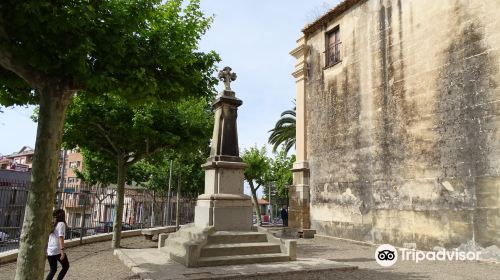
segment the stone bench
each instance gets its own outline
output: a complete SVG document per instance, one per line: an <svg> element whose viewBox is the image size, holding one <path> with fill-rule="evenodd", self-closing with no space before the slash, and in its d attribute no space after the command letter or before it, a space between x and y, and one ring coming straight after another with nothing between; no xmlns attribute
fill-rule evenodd
<svg viewBox="0 0 500 280"><path fill-rule="evenodd" d="M314 238L315 233L316 235L316 230L312 229L302 229L301 236L301 237L306 239L310 238Z"/></svg>
<svg viewBox="0 0 500 280"><path fill-rule="evenodd" d="M165 227L159 227L143 229L141 230L141 234L144 235L145 239L148 240L152 240L153 238L153 236L158 235L162 233L169 233L177 231L175 226L167 226Z"/></svg>

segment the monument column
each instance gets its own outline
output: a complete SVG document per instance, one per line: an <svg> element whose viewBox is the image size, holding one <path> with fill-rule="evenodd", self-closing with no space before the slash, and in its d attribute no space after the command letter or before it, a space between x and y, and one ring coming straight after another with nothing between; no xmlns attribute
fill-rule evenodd
<svg viewBox="0 0 500 280"><path fill-rule="evenodd" d="M230 83L236 79L236 74L231 72L231 67L225 67L219 74L219 79L224 81L225 88L219 95L212 105L215 116L214 128L210 156L202 167L205 171L205 193L199 196L195 210L195 226L202 228L212 226L217 230L250 231L252 226L252 204L250 196L244 194L243 186L244 182L244 171L245 165L239 155L237 127L237 109L243 102L235 96L235 92L231 90Z"/></svg>
<svg viewBox="0 0 500 280"><path fill-rule="evenodd" d="M292 74L296 80L296 161L293 166L293 184L289 190L289 226L301 230L310 228L310 221L309 208L310 202L309 167L307 159L306 116L305 82L307 78L307 64L306 62L307 48L305 37L301 37L297 42L298 46L289 53L296 58L295 70Z"/></svg>

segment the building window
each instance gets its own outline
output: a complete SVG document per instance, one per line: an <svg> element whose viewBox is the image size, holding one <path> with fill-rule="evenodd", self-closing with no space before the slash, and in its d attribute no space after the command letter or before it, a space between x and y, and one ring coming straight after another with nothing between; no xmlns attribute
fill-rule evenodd
<svg viewBox="0 0 500 280"><path fill-rule="evenodd" d="M339 26L336 26L335 28L330 31L326 33L326 67L332 66L340 62L341 61L340 52L340 43L341 45L340 36L340 31Z"/></svg>
<svg viewBox="0 0 500 280"><path fill-rule="evenodd" d="M68 177L68 183L77 183L78 181L79 180L75 177Z"/></svg>
<svg viewBox="0 0 500 280"><path fill-rule="evenodd" d="M73 161L69 163L69 167L72 168L78 168L80 165L80 161Z"/></svg>

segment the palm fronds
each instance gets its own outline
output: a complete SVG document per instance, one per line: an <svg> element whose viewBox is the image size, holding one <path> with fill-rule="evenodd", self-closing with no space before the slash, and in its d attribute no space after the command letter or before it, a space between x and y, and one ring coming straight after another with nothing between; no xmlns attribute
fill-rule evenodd
<svg viewBox="0 0 500 280"><path fill-rule="evenodd" d="M280 145L284 145L285 152L288 152L295 145L296 139L296 107L294 107L293 110L287 110L281 113L281 117L276 123L274 128L268 131L271 133L268 140L269 144L273 145L273 152L276 152Z"/></svg>

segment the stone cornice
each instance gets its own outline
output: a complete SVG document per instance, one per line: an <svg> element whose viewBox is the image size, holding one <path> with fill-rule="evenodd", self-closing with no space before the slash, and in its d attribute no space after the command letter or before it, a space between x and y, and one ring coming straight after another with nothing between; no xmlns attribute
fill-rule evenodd
<svg viewBox="0 0 500 280"><path fill-rule="evenodd" d="M306 73L306 68L304 67L302 67L298 69L292 73L292 76L298 80L302 79L304 78Z"/></svg>
<svg viewBox="0 0 500 280"><path fill-rule="evenodd" d="M299 58L305 54L306 46L304 45L299 45L299 46L293 49L289 54L293 56L298 59Z"/></svg>

